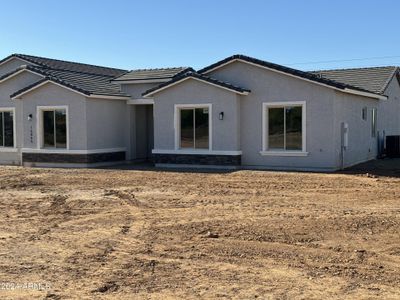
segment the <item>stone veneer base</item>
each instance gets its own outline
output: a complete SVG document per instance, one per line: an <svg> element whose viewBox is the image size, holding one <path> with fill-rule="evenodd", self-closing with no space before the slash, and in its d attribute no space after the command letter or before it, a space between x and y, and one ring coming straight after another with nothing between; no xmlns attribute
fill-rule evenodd
<svg viewBox="0 0 400 300"><path fill-rule="evenodd" d="M22 163L56 163L79 164L86 164L107 162L111 162L124 161L126 156L125 152L113 152L109 153L105 153L83 154L69 154L47 153L22 153Z"/></svg>
<svg viewBox="0 0 400 300"><path fill-rule="evenodd" d="M186 154L153 154L153 162L156 164L172 164L195 165L201 165L224 166L237 166L241 165L241 155L220 155Z"/></svg>

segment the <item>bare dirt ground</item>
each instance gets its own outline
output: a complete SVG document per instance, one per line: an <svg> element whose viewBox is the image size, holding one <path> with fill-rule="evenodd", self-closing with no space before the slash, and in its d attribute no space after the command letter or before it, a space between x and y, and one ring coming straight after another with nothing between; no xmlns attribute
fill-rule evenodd
<svg viewBox="0 0 400 300"><path fill-rule="evenodd" d="M176 299L220 298L247 299L344 299L400 299L400 171L366 175L363 169L343 174L290 173L286 172L242 171L227 173L168 172L157 170L86 170L34 169L15 167L0 167L0 299ZM49 290L37 291L25 286L10 290L6 284L22 284L31 282L49 284Z"/></svg>

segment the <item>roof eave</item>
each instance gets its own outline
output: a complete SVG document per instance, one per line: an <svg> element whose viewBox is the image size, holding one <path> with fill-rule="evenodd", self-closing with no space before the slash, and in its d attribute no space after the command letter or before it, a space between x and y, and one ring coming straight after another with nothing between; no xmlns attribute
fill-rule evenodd
<svg viewBox="0 0 400 300"><path fill-rule="evenodd" d="M369 92L361 91L348 88L346 88L342 91L351 94L372 98L380 100L387 100L389 96L381 95Z"/></svg>
<svg viewBox="0 0 400 300"><path fill-rule="evenodd" d="M96 94L94 93L87 96L85 97L90 98L104 99L117 100L129 100L130 98L130 96L116 95L97 94Z"/></svg>
<svg viewBox="0 0 400 300"><path fill-rule="evenodd" d="M352 94L355 94L377 99L384 100L388 98L387 96L374 93L373 92L363 91L351 88L339 82L332 81L332 84L322 82L303 77L293 74L279 70L243 59L240 55L234 55L223 60L219 63L216 63L208 67L202 69L197 72L202 74L206 74L211 72L222 67L237 61L252 65L272 71L313 83L344 92Z"/></svg>
<svg viewBox="0 0 400 300"><path fill-rule="evenodd" d="M382 89L382 92L386 91L386 90L388 87L391 81L392 81L395 76L398 81L400 85L400 68L398 67L396 67L393 72L393 73L387 81Z"/></svg>
<svg viewBox="0 0 400 300"><path fill-rule="evenodd" d="M247 95L251 92L248 90L243 90L245 89L239 90L231 88L211 82L195 76L189 75L191 76L186 76L170 84L149 90L143 93L142 96L145 98L150 98L154 95L164 90L181 83L189 79L192 79L200 81L210 85L212 85L218 88L224 89L237 94L243 95Z"/></svg>
<svg viewBox="0 0 400 300"><path fill-rule="evenodd" d="M142 79L131 79L121 80L115 79L110 81L117 84L128 84L153 83L161 83L170 81L173 77L163 77L165 78L160 78Z"/></svg>
<svg viewBox="0 0 400 300"><path fill-rule="evenodd" d="M5 58L1 60L0 61L0 66L12 60L13 59L18 59L30 64L37 66L39 65L37 64L32 62L26 59L22 58L17 54L12 54L10 55Z"/></svg>
<svg viewBox="0 0 400 300"><path fill-rule="evenodd" d="M88 92L65 85L61 83L48 78L46 78L42 80L33 85L29 88L25 90L20 90L13 94L10 98L13 100L20 99L25 95L35 90L40 87L50 83L54 84L63 88L71 91L87 98L107 99L114 100L127 100L131 98L128 96L120 95L104 94L100 94L92 93Z"/></svg>
<svg viewBox="0 0 400 300"><path fill-rule="evenodd" d="M33 84L18 91L10 96L11 99L14 100L20 99L25 95L47 84L51 83L61 87L69 90L75 93L77 93L83 96L87 97L91 95L89 92L86 92L69 86L56 81L50 78L47 77Z"/></svg>
<svg viewBox="0 0 400 300"><path fill-rule="evenodd" d="M45 75L37 71L30 69L29 66L26 66L18 68L17 69L11 72L6 74L0 79L0 83L2 83L24 72L28 72L42 77L45 78Z"/></svg>

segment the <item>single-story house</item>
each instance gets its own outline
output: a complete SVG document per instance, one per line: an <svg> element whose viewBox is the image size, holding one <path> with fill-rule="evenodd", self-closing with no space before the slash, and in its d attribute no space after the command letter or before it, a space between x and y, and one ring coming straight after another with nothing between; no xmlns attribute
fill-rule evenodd
<svg viewBox="0 0 400 300"><path fill-rule="evenodd" d="M134 70L130 71L71 62L20 54L13 54L0 61L0 163L30 166L61 166L84 167L104 165L124 161L152 160L157 166L174 167L207 167L309 170L332 171L376 158L382 147L385 135L400 135L400 72L398 67L382 67L328 70L305 72L242 55L234 55L197 71L189 67Z"/></svg>

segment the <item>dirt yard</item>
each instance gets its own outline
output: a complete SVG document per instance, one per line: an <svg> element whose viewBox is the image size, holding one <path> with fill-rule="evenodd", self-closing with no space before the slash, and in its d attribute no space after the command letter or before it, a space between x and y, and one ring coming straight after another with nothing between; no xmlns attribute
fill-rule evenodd
<svg viewBox="0 0 400 300"><path fill-rule="evenodd" d="M400 179L394 173L387 176L362 173L329 174L251 171L224 173L171 172L148 170L83 170L35 169L0 166L0 299L7 299L206 299L214 298L227 299L355 299L400 299Z"/></svg>

